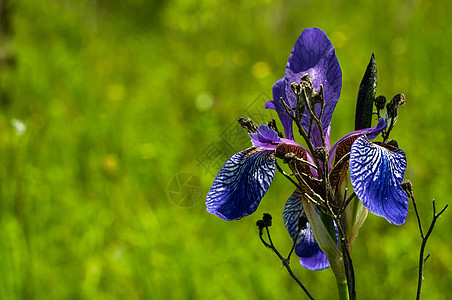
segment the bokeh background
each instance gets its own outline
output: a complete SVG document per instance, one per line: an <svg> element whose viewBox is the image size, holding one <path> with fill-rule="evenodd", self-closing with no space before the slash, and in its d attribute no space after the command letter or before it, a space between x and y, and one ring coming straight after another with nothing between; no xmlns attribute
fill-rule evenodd
<svg viewBox="0 0 452 300"><path fill-rule="evenodd" d="M442 207L450 200L452 113L451 63L452 26L449 20L452 2L415 0L407 1L236 1L55 0L51 1L1 0L0 57L0 299L282 299L303 298L301 290L288 275L278 259L259 242L255 223L266 211L274 216L272 235L278 248L285 253L290 249L290 241L281 219L283 206L294 187L278 174L255 214L239 221L225 222L205 211L204 199L217 171L228 156L249 146L246 134L235 123L239 116L253 117L260 122L273 117L262 105L270 98L273 82L282 77L291 47L304 28L319 27L331 38L343 71L343 86L341 98L332 120L332 142L353 129L357 90L372 52L376 56L379 83L377 93L388 97L403 92L407 98L393 136L407 155L408 165L405 177L412 180L424 227L430 223L432 198ZM382 218L370 215L361 230L352 252L357 280L357 296L362 299L413 299L416 291L418 251L421 242L411 202L407 222L402 226L391 225ZM426 265L423 295L425 299L448 299L452 293L451 211L447 211L439 220L427 248L431 255ZM334 299L338 295L331 270L313 272L303 269L293 256L292 268L316 299Z"/></svg>

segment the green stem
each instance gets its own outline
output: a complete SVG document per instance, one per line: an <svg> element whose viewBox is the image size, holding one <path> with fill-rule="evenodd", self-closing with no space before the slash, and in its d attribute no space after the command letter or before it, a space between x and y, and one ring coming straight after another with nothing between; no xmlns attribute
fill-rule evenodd
<svg viewBox="0 0 452 300"><path fill-rule="evenodd" d="M347 283L345 281L343 282L337 282L338 292L339 297L337 298L340 300L348 300L349 298Z"/></svg>

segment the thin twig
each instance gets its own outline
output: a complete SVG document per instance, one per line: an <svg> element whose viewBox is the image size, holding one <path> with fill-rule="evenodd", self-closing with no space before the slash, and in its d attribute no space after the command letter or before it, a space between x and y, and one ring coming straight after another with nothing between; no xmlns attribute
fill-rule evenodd
<svg viewBox="0 0 452 300"><path fill-rule="evenodd" d="M324 91L323 86L324 85L320 84L319 91L319 93L318 93L320 97L321 101L320 102L321 106L321 110L319 115L319 119L321 120L323 115L325 104L324 95Z"/></svg>
<svg viewBox="0 0 452 300"><path fill-rule="evenodd" d="M301 190L301 186L297 183L281 168L277 162L276 161L276 166L279 172L284 176L299 189Z"/></svg>
<svg viewBox="0 0 452 300"><path fill-rule="evenodd" d="M295 123L301 136L302 136L306 143L308 147L310 153L314 153L314 148L310 139L301 125L301 120L299 120L290 113L288 105L285 102L281 96L280 99L286 113ZM317 167L318 172L321 174L323 173L321 169L317 159L313 159Z"/></svg>
<svg viewBox="0 0 452 300"><path fill-rule="evenodd" d="M322 140L322 146L325 147L325 139L321 122L315 112L315 103L313 108L311 105L310 101L307 101L307 96L305 88L304 90L303 88L301 92L306 102L306 106L310 115L311 115L311 120L315 120L314 121L319 130L320 135Z"/></svg>
<svg viewBox="0 0 452 300"><path fill-rule="evenodd" d="M319 170L316 165L313 164L308 161L303 159L296 156L293 157L296 159L296 160L308 165L309 166L313 168L318 171L319 171Z"/></svg>
<svg viewBox="0 0 452 300"><path fill-rule="evenodd" d="M311 197L309 197L312 202L316 205L320 207L323 207L324 200L316 193L314 191L306 182L303 178L302 176L297 176L297 180L298 179L302 182L304 186L306 186L314 196L322 202L320 203L316 200L315 200ZM285 176L291 182L301 191L303 191L303 188L291 178L290 177L279 165L276 161L276 166L279 172Z"/></svg>
<svg viewBox="0 0 452 300"><path fill-rule="evenodd" d="M416 298L418 300L420 299L422 283L423 281L423 274L425 263L430 256L430 252L424 259L424 254L426 245L429 238L433 230L437 220L440 216L444 213L448 206L447 203L444 208L438 213L436 213L436 206L434 198L432 202L433 208L433 217L428 230L426 234L424 235L419 214L417 208L416 202L413 194L411 189L411 192L406 194L412 199L413 205L416 215L418 223L420 233L422 240L419 257L418 283L417 289Z"/></svg>
<svg viewBox="0 0 452 300"><path fill-rule="evenodd" d="M424 238L424 236L421 222L419 214L417 207L416 202L414 198L414 195L408 195L411 196L411 197L417 220L420 233L420 236L423 240Z"/></svg>
<svg viewBox="0 0 452 300"><path fill-rule="evenodd" d="M293 241L292 247L290 251L289 252L287 259L288 260L290 261L290 258L292 254L295 249L297 241L298 241L299 235L302 229L298 226L297 231L297 233L294 240Z"/></svg>
<svg viewBox="0 0 452 300"><path fill-rule="evenodd" d="M278 257L281 261L283 265L291 276L303 290L309 299L314 300L313 296L311 295L307 289L296 276L293 272L290 266L290 256L292 253L296 243L296 238L288 257L284 258L279 252L274 245L272 241L268 227L269 226L259 226L259 236L261 240L266 247L271 249ZM265 228L269 242L268 243L264 240L263 235L263 228ZM300 233L297 233L297 239L299 234Z"/></svg>
<svg viewBox="0 0 452 300"><path fill-rule="evenodd" d="M353 192L342 205L339 211L339 215L342 215L343 212L351 201L356 195L356 194L357 193Z"/></svg>

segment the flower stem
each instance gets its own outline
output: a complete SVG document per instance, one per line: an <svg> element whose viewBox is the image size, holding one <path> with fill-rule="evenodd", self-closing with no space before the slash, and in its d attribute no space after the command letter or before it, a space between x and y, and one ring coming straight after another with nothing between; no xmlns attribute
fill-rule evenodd
<svg viewBox="0 0 452 300"><path fill-rule="evenodd" d="M349 294L349 300L356 300L355 284L355 280L353 264L350 256L349 247L342 218L342 216L336 219L338 231L339 231L339 241L341 245L344 265L347 281L347 286Z"/></svg>
<svg viewBox="0 0 452 300"><path fill-rule="evenodd" d="M349 298L348 291L348 287L346 282L337 282L338 292L338 299L341 300L348 300Z"/></svg>

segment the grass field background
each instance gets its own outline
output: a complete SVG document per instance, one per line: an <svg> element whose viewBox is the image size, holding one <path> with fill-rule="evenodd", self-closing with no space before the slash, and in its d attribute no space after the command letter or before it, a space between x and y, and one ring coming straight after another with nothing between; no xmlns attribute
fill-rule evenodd
<svg viewBox="0 0 452 300"><path fill-rule="evenodd" d="M408 167L404 178L411 179L425 228L430 223L432 198L441 207L450 201L452 137L451 39L452 27L449 20L452 1L252 1L222 1L64 0L43 1L9 0L11 32L0 41L1 52L15 56L15 65L0 64L0 299L300 299L302 292L285 271L277 257L264 247L259 240L255 223L265 211L273 215L272 237L282 253L290 250L290 241L281 218L284 203L293 190L290 182L277 175L256 213L239 221L225 222L205 211L204 199L217 172L228 156L249 146L245 131L235 135L237 117L253 115L260 121L272 116L262 106L271 97L272 84L283 75L289 54L296 39L304 28L319 27L331 38L342 69L343 83L341 98L333 116L331 138L332 142L354 129L354 111L358 87L371 54L375 53L378 71L378 93L390 98L398 93L405 93L406 105L401 108L397 125L392 134L407 155ZM396 227L370 213L353 248L358 299L413 299L416 291L418 251L421 242L411 202L407 223ZM447 211L439 220L427 247L431 255L426 265L423 299L448 299L452 293L451 211ZM335 299L337 292L331 270L312 272L302 268L293 256L292 268L316 299ZM182 184L189 179L198 190Z"/></svg>

